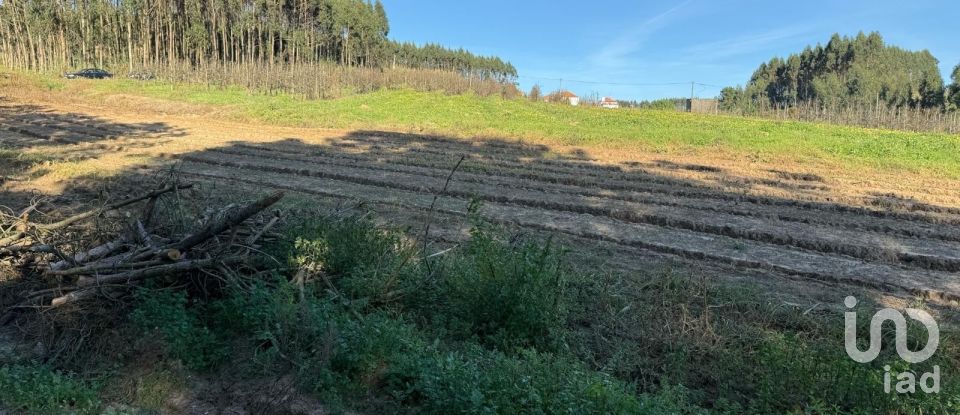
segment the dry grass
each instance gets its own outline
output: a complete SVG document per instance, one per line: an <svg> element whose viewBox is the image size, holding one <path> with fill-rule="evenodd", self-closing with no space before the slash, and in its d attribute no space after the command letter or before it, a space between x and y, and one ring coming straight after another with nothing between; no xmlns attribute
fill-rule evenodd
<svg viewBox="0 0 960 415"><path fill-rule="evenodd" d="M518 97L520 93L513 85L474 77L465 77L455 72L423 69L346 67L330 63L269 65L265 64L225 64L221 63L198 68L188 64L160 66L146 69L159 79L174 83L199 84L217 88L236 88L270 94L281 93L312 99L329 99L387 89L409 89L425 92L442 92L450 94L473 93L480 96L502 96L508 98Z"/></svg>

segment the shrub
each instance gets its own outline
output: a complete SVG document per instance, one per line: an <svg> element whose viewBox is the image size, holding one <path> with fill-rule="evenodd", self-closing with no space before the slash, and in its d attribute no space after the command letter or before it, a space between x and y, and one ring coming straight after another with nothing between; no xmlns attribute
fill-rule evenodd
<svg viewBox="0 0 960 415"><path fill-rule="evenodd" d="M440 293L437 297L445 299L443 307L434 307L435 312L440 312L466 334L477 336L483 343L504 351L533 347L539 350L552 350L556 348L566 323L567 303L567 277L561 265L561 252L549 243L542 247L532 243L506 244L481 227L474 229L462 255L450 258L440 281Z"/></svg>
<svg viewBox="0 0 960 415"><path fill-rule="evenodd" d="M930 361L908 367L896 356L893 330L884 330L884 353L869 366L855 362L844 353L843 316L834 314L828 317L783 305L753 290L727 286L689 277L670 268L630 278L585 281L579 292L579 305L572 319L591 323L579 326L567 339L577 356L613 371L621 379L636 382L642 392L641 402L689 403L710 408L712 412L737 414L800 413L836 414L861 413L952 413L958 404L957 382L953 382L956 350L949 331L942 331L940 348ZM894 371L929 372L932 365L940 365L943 391L939 394L886 394L883 390L883 366L890 363ZM926 331L917 323L908 325L908 346L914 351L926 344ZM861 317L860 333L866 333L869 319ZM876 306L865 304L862 316L870 315ZM658 410L649 413L685 413L672 410Z"/></svg>
<svg viewBox="0 0 960 415"><path fill-rule="evenodd" d="M372 392L382 393L426 413L633 413L639 406L629 387L613 378L590 370L575 361L556 355L524 350L512 355L484 348L475 343L430 342L423 331L413 325L383 311L357 314L330 298L308 293L301 302L295 287L283 280L275 284L258 284L252 289L237 290L211 307L213 319L233 321L220 327L226 332L255 337L261 363L289 362L297 372L302 385L329 400L368 396Z"/></svg>
<svg viewBox="0 0 960 415"><path fill-rule="evenodd" d="M420 271L414 258L418 253L411 243L403 239L401 232L377 228L370 220L363 217L351 217L336 221L313 221L292 231L295 242L288 254L293 265L314 275L322 274L335 284L342 294L354 300L366 302L382 300L399 291L416 290Z"/></svg>
<svg viewBox="0 0 960 415"><path fill-rule="evenodd" d="M641 406L625 384L609 376L588 370L578 363L558 356L525 350L514 356L468 344L463 351L429 351L406 361L391 373L393 395L406 404L416 406L422 413L495 414L529 413L556 414L605 413L611 414L637 413Z"/></svg>
<svg viewBox="0 0 960 415"><path fill-rule="evenodd" d="M883 355L876 361L868 365L858 363L850 359L842 348L834 346L842 343L842 337L837 335L834 342L812 341L790 334L767 335L758 347L755 360L746 368L740 368L739 372L752 381L741 381L739 392L747 392L753 395L748 406L749 412L759 414L788 411L793 408L815 407L819 413L947 413L960 402L952 381L947 379L939 396L920 393L903 395L883 393L883 368L886 364L892 367L894 383L897 373L905 371L925 372L930 370L929 366L938 363L944 368L943 362L933 361L911 366L907 364L894 355ZM727 383L738 383L733 376L734 371L729 367ZM735 349L732 353L744 353Z"/></svg>
<svg viewBox="0 0 960 415"><path fill-rule="evenodd" d="M322 274L336 285L337 290L354 304L382 305L389 303L436 327L446 328L461 339L476 337L488 346L505 351L531 347L541 350L554 350L562 336L568 306L566 288L568 278L562 267L562 251L549 244L542 246L532 243L506 243L497 239L485 224L478 223L469 241L463 248L432 262L416 260L418 248L395 231L379 229L366 219L350 218L341 221L315 222L294 231L297 237L289 255L293 264L313 274Z"/></svg>
<svg viewBox="0 0 960 415"><path fill-rule="evenodd" d="M186 294L180 291L165 291L143 290L137 294L137 306L130 317L135 327L148 336L158 334L160 339L173 357L181 360L189 368L197 370L210 369L224 360L227 355L227 347L202 322L198 315L204 314L194 309L188 309Z"/></svg>
<svg viewBox="0 0 960 415"><path fill-rule="evenodd" d="M275 368L278 363L285 363L296 369L301 381L306 387L329 396L350 392L364 393L368 389L378 385L384 370L399 360L399 356L423 348L424 344L413 325L378 311L367 314L353 313L351 309L328 298L309 292L301 299L297 287L283 279L271 284L259 283L243 289L233 289L228 297L211 305L213 318L224 332L236 337L252 339L257 352L256 360L266 369Z"/></svg>

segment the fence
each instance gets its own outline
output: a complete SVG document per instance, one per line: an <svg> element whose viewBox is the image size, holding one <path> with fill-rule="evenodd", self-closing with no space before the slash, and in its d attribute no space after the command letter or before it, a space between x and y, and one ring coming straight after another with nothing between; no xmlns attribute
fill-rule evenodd
<svg viewBox="0 0 960 415"><path fill-rule="evenodd" d="M881 105L831 105L809 102L787 107L773 106L763 106L746 110L738 108L725 110L724 112L739 115L746 115L785 120L807 121L851 125L873 128L882 128L922 132L936 132L952 134L960 133L960 111L947 111L937 108L888 107Z"/></svg>

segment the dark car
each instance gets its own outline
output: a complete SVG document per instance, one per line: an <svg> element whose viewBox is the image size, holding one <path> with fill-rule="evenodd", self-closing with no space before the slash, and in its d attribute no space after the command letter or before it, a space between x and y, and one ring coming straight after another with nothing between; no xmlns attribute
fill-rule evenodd
<svg viewBox="0 0 960 415"><path fill-rule="evenodd" d="M70 73L66 73L65 76L68 79L86 78L89 79L103 79L112 77L113 75L105 70L92 68L88 68L75 72Z"/></svg>

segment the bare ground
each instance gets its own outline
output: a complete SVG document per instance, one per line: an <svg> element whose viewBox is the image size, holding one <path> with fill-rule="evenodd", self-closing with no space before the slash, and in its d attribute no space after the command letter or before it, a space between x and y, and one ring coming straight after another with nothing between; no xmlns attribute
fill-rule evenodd
<svg viewBox="0 0 960 415"><path fill-rule="evenodd" d="M17 176L4 177L2 204L17 208L33 193L89 193L103 182L152 174L171 166L214 191L251 194L280 188L298 193L300 203L329 207L349 201L362 201L380 213L383 220L421 233L425 222L432 221L431 236L438 251L455 244L466 235L468 206L473 199L482 203L481 216L517 231L558 237L571 248L571 258L584 269L617 271L633 275L665 264L732 283L752 286L792 304L839 303L846 294L863 293L888 302L910 301L918 297L946 305L960 300L960 193L957 181L906 172L852 171L819 159L803 163L759 159L739 154L654 154L520 142L508 139L456 139L403 133L286 128L222 121L214 109L120 96L89 103L53 93L31 94L10 91L0 104L0 138L4 146L42 159ZM431 214L433 199L462 155L465 159Z"/></svg>

